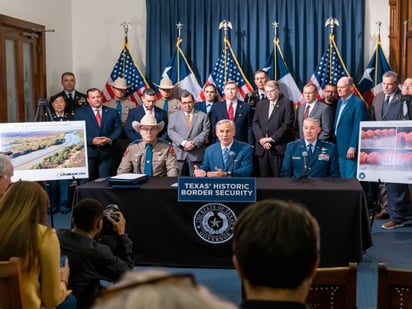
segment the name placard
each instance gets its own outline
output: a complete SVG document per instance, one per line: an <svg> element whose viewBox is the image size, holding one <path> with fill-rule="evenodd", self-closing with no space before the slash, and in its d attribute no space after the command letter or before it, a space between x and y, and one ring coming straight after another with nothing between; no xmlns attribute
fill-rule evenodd
<svg viewBox="0 0 412 309"><path fill-rule="evenodd" d="M256 202L256 178L240 177L205 178L197 177L179 177L178 182L178 202L234 202L247 203Z"/></svg>

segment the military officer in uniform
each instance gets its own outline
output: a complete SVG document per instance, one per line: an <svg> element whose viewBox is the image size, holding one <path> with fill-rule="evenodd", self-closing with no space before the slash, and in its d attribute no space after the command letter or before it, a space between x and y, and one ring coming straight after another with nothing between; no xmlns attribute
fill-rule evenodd
<svg viewBox="0 0 412 309"><path fill-rule="evenodd" d="M338 158L335 144L323 141L318 139L318 136L321 131L320 121L316 118L307 117L303 123L303 139L301 140L291 142L287 144L281 171L281 176L286 177L293 177L300 178L305 176L314 178L321 177L340 177Z"/></svg>
<svg viewBox="0 0 412 309"><path fill-rule="evenodd" d="M164 127L164 122L157 123L155 117L151 114L146 114L141 120L140 122L134 121L132 123L132 127L141 134L142 140L137 143L129 145L125 151L121 162L117 170L117 174L130 173L146 174L149 176L155 176L160 177L164 176L175 177L179 175L177 160L172 146L158 140L157 135Z"/></svg>

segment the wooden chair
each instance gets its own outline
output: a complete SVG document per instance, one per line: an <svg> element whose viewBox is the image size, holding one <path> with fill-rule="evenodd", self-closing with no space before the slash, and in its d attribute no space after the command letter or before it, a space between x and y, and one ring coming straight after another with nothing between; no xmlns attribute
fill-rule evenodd
<svg viewBox="0 0 412 309"><path fill-rule="evenodd" d="M0 261L0 308L14 309L18 309L22 308L21 292L20 288L21 280L21 272L20 259L13 257L8 261Z"/></svg>
<svg viewBox="0 0 412 309"><path fill-rule="evenodd" d="M357 263L350 263L349 266L345 267L318 268L316 276L313 280L311 289L307 297L306 302L311 308L316 309L329 308L340 309L351 309L356 308L357 273Z"/></svg>
<svg viewBox="0 0 412 309"><path fill-rule="evenodd" d="M378 290L377 307L378 309L403 308L412 308L412 269L396 269L388 268L386 264L382 263L378 263Z"/></svg>

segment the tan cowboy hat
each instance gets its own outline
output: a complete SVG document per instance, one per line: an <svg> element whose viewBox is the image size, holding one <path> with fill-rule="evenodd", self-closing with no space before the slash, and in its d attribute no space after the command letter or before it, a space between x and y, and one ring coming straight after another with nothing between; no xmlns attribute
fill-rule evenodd
<svg viewBox="0 0 412 309"><path fill-rule="evenodd" d="M121 77L117 78L114 82L113 81L110 85L115 88L120 89L127 89L130 87L127 84L126 80L124 78Z"/></svg>
<svg viewBox="0 0 412 309"><path fill-rule="evenodd" d="M134 121L132 122L132 126L135 131L139 131L141 126L157 126L160 133L164 127L164 121L162 121L159 123L157 123L157 121L153 115L151 114L146 114L141 120L140 122L136 121Z"/></svg>
<svg viewBox="0 0 412 309"><path fill-rule="evenodd" d="M159 88L162 89L173 89L176 85L173 84L172 80L167 77L165 77L161 79L160 84L153 83Z"/></svg>

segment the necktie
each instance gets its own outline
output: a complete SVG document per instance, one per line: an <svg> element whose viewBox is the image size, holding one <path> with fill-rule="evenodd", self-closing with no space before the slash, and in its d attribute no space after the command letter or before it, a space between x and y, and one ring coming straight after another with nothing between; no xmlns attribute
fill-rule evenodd
<svg viewBox="0 0 412 309"><path fill-rule="evenodd" d="M231 102L229 103L228 112L228 119L232 121L233 121L234 117L233 103Z"/></svg>
<svg viewBox="0 0 412 309"><path fill-rule="evenodd" d="M382 116L385 116L387 114L389 107L389 103L390 97L388 94L385 98L384 103L383 101L382 112Z"/></svg>
<svg viewBox="0 0 412 309"><path fill-rule="evenodd" d="M311 160L312 156L313 149L313 145L312 144L308 144L307 147L308 157L309 161Z"/></svg>
<svg viewBox="0 0 412 309"><path fill-rule="evenodd" d="M207 114L209 114L212 107L212 104L211 103L207 103L206 106L206 110Z"/></svg>
<svg viewBox="0 0 412 309"><path fill-rule="evenodd" d="M274 109L275 103L271 101L269 107L268 117L269 119Z"/></svg>
<svg viewBox="0 0 412 309"><path fill-rule="evenodd" d="M164 101L163 109L167 112L168 112L168 101L166 98Z"/></svg>
<svg viewBox="0 0 412 309"><path fill-rule="evenodd" d="M262 100L266 98L265 94L261 93L263 94L260 94L260 100Z"/></svg>
<svg viewBox="0 0 412 309"><path fill-rule="evenodd" d="M224 148L223 150L223 154L224 168L225 170L229 167L230 163L229 149L228 148Z"/></svg>
<svg viewBox="0 0 412 309"><path fill-rule="evenodd" d="M310 107L310 105L308 104L306 104L306 107L303 117L304 120L309 117Z"/></svg>
<svg viewBox="0 0 412 309"><path fill-rule="evenodd" d="M190 114L186 114L186 122L189 129L191 124Z"/></svg>
<svg viewBox="0 0 412 309"><path fill-rule="evenodd" d="M69 101L73 101L73 98L71 93L68 94Z"/></svg>
<svg viewBox="0 0 412 309"><path fill-rule="evenodd" d="M120 100L117 100L116 103L116 109L119 116L121 119L122 113L122 105Z"/></svg>
<svg viewBox="0 0 412 309"><path fill-rule="evenodd" d="M148 143L149 144L146 144L145 164L144 165L144 174L149 175L147 176L152 176L152 156L153 158L152 144Z"/></svg>
<svg viewBox="0 0 412 309"><path fill-rule="evenodd" d="M101 117L100 110L98 109L94 110L96 111L96 120L99 127L101 127Z"/></svg>

